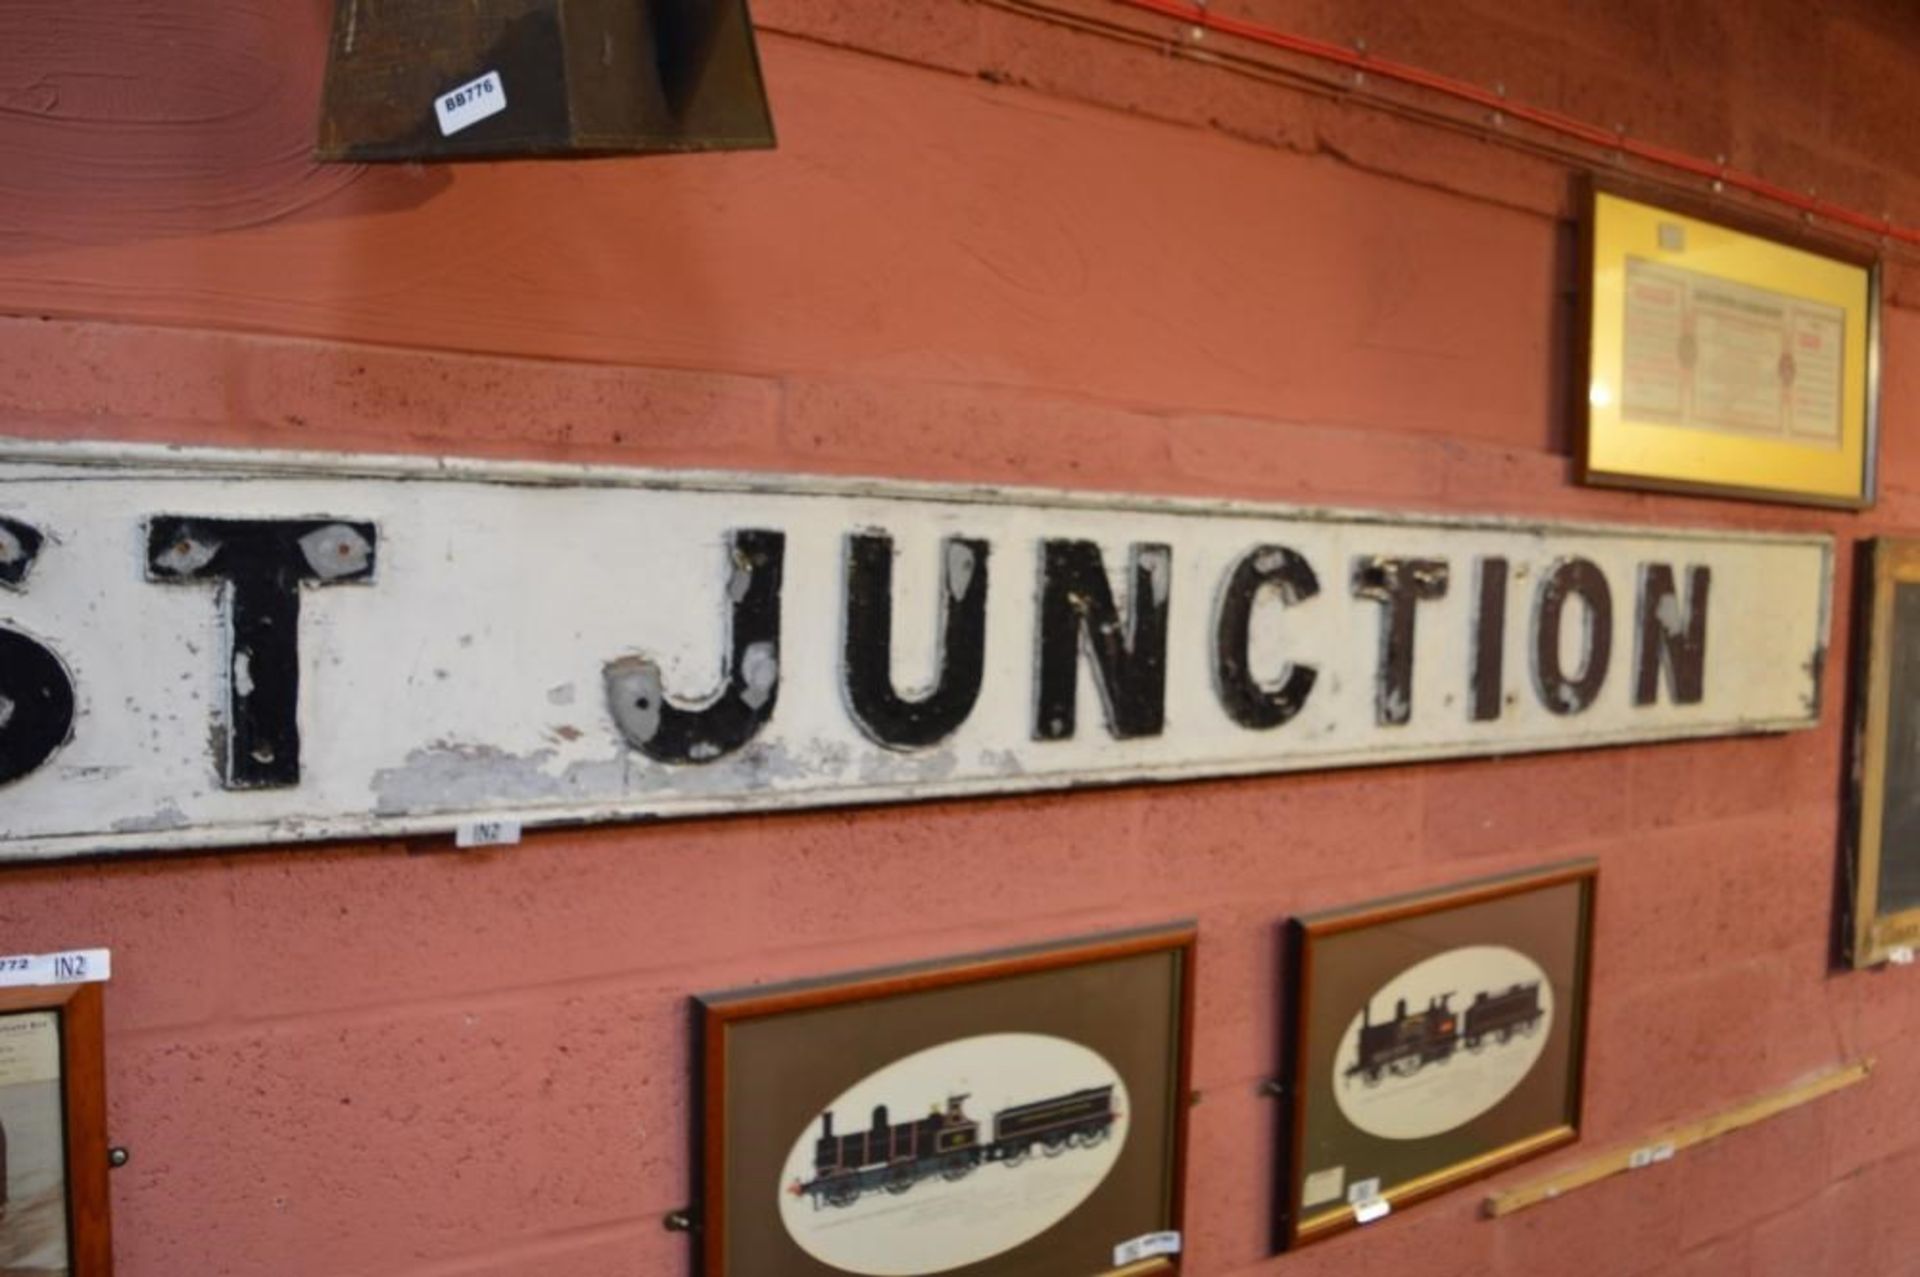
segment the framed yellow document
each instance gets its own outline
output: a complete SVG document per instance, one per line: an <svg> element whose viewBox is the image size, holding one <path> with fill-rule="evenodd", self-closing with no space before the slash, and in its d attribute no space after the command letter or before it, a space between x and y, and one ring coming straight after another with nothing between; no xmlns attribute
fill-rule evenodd
<svg viewBox="0 0 1920 1277"><path fill-rule="evenodd" d="M1870 253L1847 246L1804 247L1643 202L1603 188L1594 190L1588 210L1585 477L1589 483L1681 490L1748 498L1858 508L1873 502L1878 384L1878 267Z"/></svg>

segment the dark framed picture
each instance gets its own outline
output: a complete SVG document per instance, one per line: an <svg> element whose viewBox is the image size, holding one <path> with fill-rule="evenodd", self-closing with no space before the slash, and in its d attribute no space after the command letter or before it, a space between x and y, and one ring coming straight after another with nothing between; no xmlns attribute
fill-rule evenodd
<svg viewBox="0 0 1920 1277"><path fill-rule="evenodd" d="M100 985L80 984L43 988L0 989L0 1277L109 1277L111 1269Z"/></svg>
<svg viewBox="0 0 1920 1277"><path fill-rule="evenodd" d="M832 1274L1046 1277L1177 1272L1195 933L1184 924L695 999L700 1068L698 1247L703 1277L821 1277Z"/></svg>
<svg viewBox="0 0 1920 1277"><path fill-rule="evenodd" d="M1597 868L1584 861L1295 919L1289 924L1291 1041L1283 1081L1289 1105L1278 1240L1283 1250L1380 1218L1417 1200L1578 1138Z"/></svg>
<svg viewBox="0 0 1920 1277"><path fill-rule="evenodd" d="M1857 579L1861 613L1857 622L1853 714L1853 791L1849 819L1849 850L1844 938L1847 956L1854 968L1884 963L1897 951L1920 945L1920 540L1877 538L1860 546Z"/></svg>
<svg viewBox="0 0 1920 1277"><path fill-rule="evenodd" d="M1879 390L1879 266L1872 252L1854 244L1735 222L1725 209L1689 210L1600 185L1591 192L1584 229L1586 401L1583 475L1588 482L1850 508L1868 506L1874 498Z"/></svg>

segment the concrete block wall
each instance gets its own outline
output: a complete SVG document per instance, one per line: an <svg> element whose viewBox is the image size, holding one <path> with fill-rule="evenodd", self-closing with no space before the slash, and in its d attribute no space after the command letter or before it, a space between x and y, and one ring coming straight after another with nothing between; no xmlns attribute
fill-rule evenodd
<svg viewBox="0 0 1920 1277"><path fill-rule="evenodd" d="M117 1260L129 1277L672 1277L689 1272L685 1241L660 1226L688 1197L688 993L1195 915L1202 931L1188 1231L1194 1277L1332 1274L1908 1274L1920 1272L1920 1038L1920 976L1835 973L1827 960L1843 786L1845 658L1834 656L1819 728L1781 736L1148 788L536 834L518 847L467 854L430 840L0 870L0 952L109 944L110 1129L133 1159L113 1176ZM979 3L762 0L762 48L783 145L774 154L431 169L318 168L308 161L328 4L19 0L0 59L0 433L861 474L1417 509L1869 535L1920 528L1920 278L1910 251L1888 250L1881 503L1863 515L1579 488L1572 480L1568 353L1575 296L1570 169L1524 148L1103 41ZM1267 1255L1276 1113L1257 1087L1278 1065L1279 923L1290 914L1577 855L1603 864L1585 1139L1561 1163L1870 1053L1881 1062L1871 1082L1662 1166L1493 1223L1473 1187L1284 1259ZM1651 136L1920 223L1920 166L1902 104L1920 33L1894 6L1755 4L1704 16L1460 0L1424 8L1247 0L1234 11L1368 47Z"/></svg>

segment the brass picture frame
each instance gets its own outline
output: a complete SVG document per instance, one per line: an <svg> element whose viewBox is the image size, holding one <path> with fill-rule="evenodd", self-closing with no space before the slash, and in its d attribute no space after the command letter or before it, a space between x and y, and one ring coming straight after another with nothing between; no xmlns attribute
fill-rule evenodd
<svg viewBox="0 0 1920 1277"><path fill-rule="evenodd" d="M31 1277L112 1277L101 986L88 984L0 989L0 1272Z"/></svg>
<svg viewBox="0 0 1920 1277"><path fill-rule="evenodd" d="M1582 479L1591 484L1668 490L1844 508L1868 507L1874 500L1879 404L1879 263L1871 252L1854 244L1807 235L1786 238L1773 226L1740 220L1723 210L1691 210L1665 196L1652 203L1608 184L1594 184L1589 192L1582 246L1584 293Z"/></svg>
<svg viewBox="0 0 1920 1277"><path fill-rule="evenodd" d="M1895 951L1920 945L1920 784L1920 725L1913 718L1920 710L1920 539L1876 538L1860 545L1856 577L1860 613L1855 630L1856 655L1852 715L1852 786L1844 883L1843 950L1852 967L1860 968L1886 962Z"/></svg>
<svg viewBox="0 0 1920 1277"><path fill-rule="evenodd" d="M703 1277L809 1277L846 1272L949 1273L957 1277L1178 1273L1196 930L1179 924L694 999L700 1087L695 1145L697 1200L691 1218Z"/></svg>
<svg viewBox="0 0 1920 1277"><path fill-rule="evenodd" d="M1423 1198L1576 1139L1580 1127L1597 865L1579 861L1297 918L1288 924L1290 992L1282 1085L1287 1104L1276 1246L1286 1250L1377 1220Z"/></svg>

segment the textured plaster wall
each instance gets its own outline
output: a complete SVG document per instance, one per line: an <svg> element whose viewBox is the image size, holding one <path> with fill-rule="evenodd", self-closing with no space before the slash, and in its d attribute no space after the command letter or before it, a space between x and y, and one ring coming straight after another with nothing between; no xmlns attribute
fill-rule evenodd
<svg viewBox="0 0 1920 1277"><path fill-rule="evenodd" d="M0 952L108 944L111 1134L133 1157L113 1178L117 1259L128 1277L677 1276L689 1266L661 1216L688 1200L688 992L1194 915L1203 929L1188 1237L1194 1275L1920 1273L1920 975L1828 970L1848 675L1836 658L1820 728L1779 737L1093 793L536 835L504 851L383 843L0 871ZM436 169L318 169L308 162L327 5L316 0L15 0L0 21L0 430L10 433L852 473L1836 533L1920 528L1920 279L1909 256L1889 263L1882 502L1865 516L1587 490L1570 480L1567 350L1573 302L1569 170L1511 147L1063 32L979 3L763 0L763 48L783 148L767 155ZM1267 1258L1273 1114L1257 1085L1277 1067L1278 922L1291 913L1580 854L1603 863L1586 1141L1562 1162L1871 1052L1872 1082L1663 1165L1494 1224L1471 1188L1288 1259ZM1861 205L1920 222L1920 162L1909 117L1920 31L1896 4L1724 6L1693 20L1653 6L1391 5L1261 2L1240 11L1480 80Z"/></svg>

